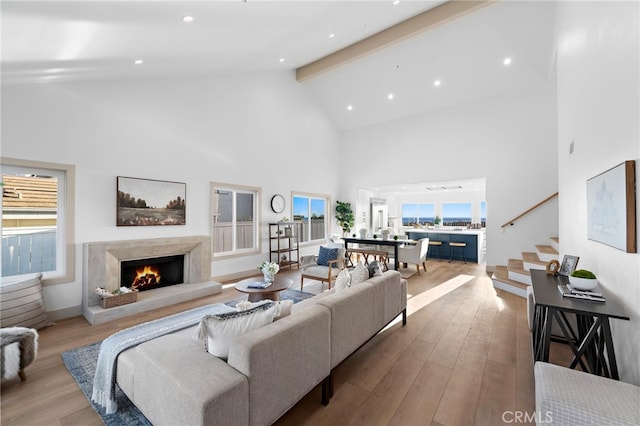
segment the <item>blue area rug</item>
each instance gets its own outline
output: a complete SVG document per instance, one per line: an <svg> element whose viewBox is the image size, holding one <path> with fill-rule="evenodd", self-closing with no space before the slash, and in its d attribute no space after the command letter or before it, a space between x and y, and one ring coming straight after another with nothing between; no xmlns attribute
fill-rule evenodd
<svg viewBox="0 0 640 426"><path fill-rule="evenodd" d="M146 418L116 385L116 398L118 406L117 412L109 415L105 414L105 409L91 402L91 396L96 365L101 342L98 342L93 344L68 351L61 354L65 365L80 388L89 401L94 410L98 413L105 425L110 426L120 426L124 425L128 426L147 425L152 425Z"/></svg>
<svg viewBox="0 0 640 426"><path fill-rule="evenodd" d="M101 342L97 342L86 346L78 348L62 353L62 357L65 365L74 379L75 380L95 411L99 414L104 424L108 426L139 426L147 425L151 426L151 424L135 405L131 402L123 392L116 385L116 397L118 408L117 413L106 415L104 408L97 405L91 401L91 397L93 386L93 381ZM293 300L295 304L300 301L314 296L314 294L295 290L283 290L280 294L280 300ZM229 306L235 307L235 304L242 300L246 300L246 296L225 303Z"/></svg>

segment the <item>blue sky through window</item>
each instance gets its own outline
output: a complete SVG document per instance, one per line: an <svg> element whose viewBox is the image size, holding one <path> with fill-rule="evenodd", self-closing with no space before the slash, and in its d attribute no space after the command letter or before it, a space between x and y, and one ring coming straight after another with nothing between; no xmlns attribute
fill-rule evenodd
<svg viewBox="0 0 640 426"><path fill-rule="evenodd" d="M471 207L471 203L447 203L443 205L443 218L471 218L472 209Z"/></svg>

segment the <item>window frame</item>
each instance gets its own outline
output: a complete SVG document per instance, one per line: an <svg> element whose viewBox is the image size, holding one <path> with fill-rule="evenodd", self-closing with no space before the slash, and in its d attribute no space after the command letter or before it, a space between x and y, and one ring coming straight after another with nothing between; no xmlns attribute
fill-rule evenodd
<svg viewBox="0 0 640 426"><path fill-rule="evenodd" d="M219 182L210 182L210 202L211 222L210 226L211 236L211 258L215 260L256 255L261 253L261 240L260 235L261 219L260 215L261 195L261 188L250 186ZM236 238L237 226L236 222L237 218L235 199L237 193L252 193L254 197L253 211L254 217L254 225L253 229L254 247L250 248L234 249L230 251L215 253L215 231L214 227L216 222L216 206L214 206L214 195L216 190L234 191L234 207L232 212L233 240L234 247L237 242Z"/></svg>
<svg viewBox="0 0 640 426"><path fill-rule="evenodd" d="M404 218L404 206L412 206L416 209L417 216L413 218L416 224L420 223L419 219L423 216L419 215L421 211L420 206L431 206L431 210L433 210L433 218L435 219L436 214L435 211L435 203L408 202L401 204L401 222ZM407 226L403 222L401 226Z"/></svg>
<svg viewBox="0 0 640 426"><path fill-rule="evenodd" d="M304 198L308 198L308 208L307 213L309 214L308 233L310 240L306 241L301 240L300 245L311 245L326 241L327 235L329 235L329 225L332 219L331 212L331 197L327 194L311 193L299 191L291 191L291 210L292 220L295 216L294 211L294 197ZM325 221L324 226L324 234L321 238L315 239L311 239L311 202L313 199L318 200L323 200L325 203L325 208L324 217Z"/></svg>
<svg viewBox="0 0 640 426"><path fill-rule="evenodd" d="M56 255L56 270L43 272L42 279L42 285L49 285L73 282L75 278L75 234L74 230L75 216L75 165L37 161L4 157L0 157L0 163L3 169L7 167L12 169L16 168L34 171L52 172L63 176L62 182L58 180L58 196L56 226L56 253L60 253L60 257ZM3 280L11 281L19 279L32 274L24 274L2 277Z"/></svg>

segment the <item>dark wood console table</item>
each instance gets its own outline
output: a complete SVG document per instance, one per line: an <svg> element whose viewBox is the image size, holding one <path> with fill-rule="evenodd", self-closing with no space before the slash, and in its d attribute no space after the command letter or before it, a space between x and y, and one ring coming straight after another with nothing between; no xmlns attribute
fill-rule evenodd
<svg viewBox="0 0 640 426"><path fill-rule="evenodd" d="M568 284L568 277L548 275L545 270L531 269L531 275L535 306L532 340L534 360L548 362L551 337L551 329L552 321L556 320L573 353L574 357L569 367L574 369L578 364L583 371L619 380L618 372L609 320L611 318L625 320L630 320L622 308L603 292L607 302L587 301L563 297L558 288L558 284ZM567 314L576 314L577 330L574 330L567 318Z"/></svg>

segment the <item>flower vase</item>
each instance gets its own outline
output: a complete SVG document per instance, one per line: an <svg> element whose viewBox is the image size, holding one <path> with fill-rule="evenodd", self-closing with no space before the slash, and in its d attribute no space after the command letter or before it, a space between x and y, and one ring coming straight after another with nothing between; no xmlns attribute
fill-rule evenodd
<svg viewBox="0 0 640 426"><path fill-rule="evenodd" d="M272 283L274 282L275 274L274 274L270 272L263 272L264 280L264 281L268 283Z"/></svg>

